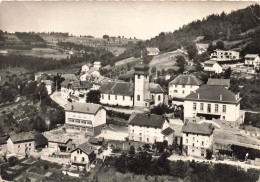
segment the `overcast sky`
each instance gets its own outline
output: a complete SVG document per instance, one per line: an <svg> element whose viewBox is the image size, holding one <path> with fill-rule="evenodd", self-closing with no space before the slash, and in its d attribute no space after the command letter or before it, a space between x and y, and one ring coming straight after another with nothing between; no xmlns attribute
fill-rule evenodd
<svg viewBox="0 0 260 182"><path fill-rule="evenodd" d="M92 35L96 37L101 37L105 34L112 36L116 36L135 37L143 39L148 39L157 35L161 32L166 32L173 31L186 24L194 20L201 19L213 13L217 13L219 14L224 11L228 13L234 10L241 9L246 7L254 2L2 2L0 5L0 29L10 32L21 31L33 31L40 32L44 31L67 32L77 35Z"/></svg>

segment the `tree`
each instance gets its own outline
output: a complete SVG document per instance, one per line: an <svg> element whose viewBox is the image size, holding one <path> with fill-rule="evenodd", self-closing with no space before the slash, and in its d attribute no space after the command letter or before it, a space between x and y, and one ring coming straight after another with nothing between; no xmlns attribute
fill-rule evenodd
<svg viewBox="0 0 260 182"><path fill-rule="evenodd" d="M129 150L129 154L132 156L136 155L135 154L135 147L132 145L131 145Z"/></svg>
<svg viewBox="0 0 260 182"><path fill-rule="evenodd" d="M87 95L87 102L90 103L94 103L99 104L100 102L100 100L101 94L99 90L90 90Z"/></svg>
<svg viewBox="0 0 260 182"><path fill-rule="evenodd" d="M217 49L223 50L224 48L224 42L222 41L217 41L216 46Z"/></svg>
<svg viewBox="0 0 260 182"><path fill-rule="evenodd" d="M166 113L168 109L168 108L165 104L161 104L157 106L156 106L151 109L151 113L153 114L162 115Z"/></svg>
<svg viewBox="0 0 260 182"><path fill-rule="evenodd" d="M176 65L179 67L181 67L185 65L186 63L185 58L182 56L178 55L177 57L176 55Z"/></svg>
<svg viewBox="0 0 260 182"><path fill-rule="evenodd" d="M187 52L190 60L191 59L195 59L193 58L197 55L198 51L196 45L193 43L187 46Z"/></svg>
<svg viewBox="0 0 260 182"><path fill-rule="evenodd" d="M104 36L103 34L103 39L109 39L109 36L105 34Z"/></svg>
<svg viewBox="0 0 260 182"><path fill-rule="evenodd" d="M40 100L40 104L41 102L41 101L45 99L47 96L48 98L48 92L47 90L44 82L40 83L40 84L35 90L34 95L34 99L36 99Z"/></svg>
<svg viewBox="0 0 260 182"><path fill-rule="evenodd" d="M32 81L28 83L26 87L25 87L23 91L23 95L27 96L33 94L34 93L36 88L37 88L37 82L33 81Z"/></svg>
<svg viewBox="0 0 260 182"><path fill-rule="evenodd" d="M19 161L17 157L13 156L8 159L8 164L9 162L10 166L14 166L18 164Z"/></svg>
<svg viewBox="0 0 260 182"><path fill-rule="evenodd" d="M178 161L174 161L170 162L170 175L178 177L183 178L185 177L188 171L188 167L187 163L181 160L176 160Z"/></svg>
<svg viewBox="0 0 260 182"><path fill-rule="evenodd" d="M229 68L225 70L224 75L225 80L226 79L230 79L232 72L231 68L229 66Z"/></svg>
<svg viewBox="0 0 260 182"><path fill-rule="evenodd" d="M212 159L212 157L213 151L211 149L207 149L206 152L206 159L208 160Z"/></svg>

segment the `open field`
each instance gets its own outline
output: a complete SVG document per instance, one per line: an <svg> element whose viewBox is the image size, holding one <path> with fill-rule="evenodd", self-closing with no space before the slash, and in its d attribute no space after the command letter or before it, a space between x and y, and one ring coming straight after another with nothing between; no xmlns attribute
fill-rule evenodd
<svg viewBox="0 0 260 182"><path fill-rule="evenodd" d="M130 57L130 58L125 59L115 62L115 66L113 67L117 67L126 66L128 64L132 64L137 62L141 59L139 58ZM108 66L103 67L107 69L108 68L110 68L110 65L106 65Z"/></svg>
<svg viewBox="0 0 260 182"><path fill-rule="evenodd" d="M120 55L121 54L127 49L123 47L112 47L106 46L105 48L109 51L111 52L116 56Z"/></svg>
<svg viewBox="0 0 260 182"><path fill-rule="evenodd" d="M15 53L21 55L31 56L47 58L52 58L58 60L62 59L66 59L66 58L70 57L70 55L65 53L63 53L57 50L49 48L34 48L31 50L16 50Z"/></svg>

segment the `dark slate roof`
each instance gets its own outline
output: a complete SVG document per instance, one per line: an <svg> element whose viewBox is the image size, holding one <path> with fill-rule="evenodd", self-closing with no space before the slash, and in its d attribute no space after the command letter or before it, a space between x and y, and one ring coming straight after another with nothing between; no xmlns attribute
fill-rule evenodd
<svg viewBox="0 0 260 182"><path fill-rule="evenodd" d="M63 77L65 80L68 79L72 81L80 80L75 76L77 75L73 74L62 74L61 77Z"/></svg>
<svg viewBox="0 0 260 182"><path fill-rule="evenodd" d="M180 75L178 76L168 84L173 85L197 85L199 86L203 84L203 82L199 79L193 75Z"/></svg>
<svg viewBox="0 0 260 182"><path fill-rule="evenodd" d="M213 133L214 127L213 128L212 124L206 123L199 124L195 123L188 123L184 125L183 124L182 131L184 133L191 133L195 134L210 135Z"/></svg>
<svg viewBox="0 0 260 182"><path fill-rule="evenodd" d="M90 144L101 145L102 145L104 141L104 137L101 137L97 138L90 138L89 141Z"/></svg>
<svg viewBox="0 0 260 182"><path fill-rule="evenodd" d="M90 155L93 151L94 153L94 147L92 147L90 143L88 141L86 142L85 142L82 144L78 146L78 147L71 151L71 153L76 150L79 149L81 150L88 155Z"/></svg>
<svg viewBox="0 0 260 182"><path fill-rule="evenodd" d="M98 104L91 103L87 103L73 102L75 103L70 103L66 105L65 110L65 111L78 112L90 114L95 114L97 113L99 109L103 108L104 107Z"/></svg>
<svg viewBox="0 0 260 182"><path fill-rule="evenodd" d="M142 59L141 57L141 61L134 66L135 74L148 75L149 75L149 66L147 64L143 63Z"/></svg>
<svg viewBox="0 0 260 182"><path fill-rule="evenodd" d="M67 87L68 85L68 83L69 85L71 81L69 79L65 79L61 84L62 87Z"/></svg>
<svg viewBox="0 0 260 182"><path fill-rule="evenodd" d="M164 129L161 133L166 136L170 135L170 134L174 133L174 130L172 128L168 127Z"/></svg>
<svg viewBox="0 0 260 182"><path fill-rule="evenodd" d="M15 134L11 134L10 137L13 143L20 143L30 141L34 141L35 139L34 134L31 132L23 132L21 133Z"/></svg>
<svg viewBox="0 0 260 182"><path fill-rule="evenodd" d="M74 81L74 83L73 81L71 85L72 87L73 88L81 88L88 89L92 88L92 83L88 81Z"/></svg>
<svg viewBox="0 0 260 182"><path fill-rule="evenodd" d="M133 93L134 87L133 83L123 82L107 82L109 83L105 83L101 85L99 89L101 93L106 94L120 95L129 96L133 96Z"/></svg>
<svg viewBox="0 0 260 182"><path fill-rule="evenodd" d="M168 121L164 116L160 115L151 114L139 113L132 113L128 121L128 124L132 125L145 126L150 127L154 127L161 128L166 120Z"/></svg>
<svg viewBox="0 0 260 182"><path fill-rule="evenodd" d="M159 84L155 83L149 83L149 87L150 93L165 93L165 91Z"/></svg>
<svg viewBox="0 0 260 182"><path fill-rule="evenodd" d="M186 100L191 100L206 101L225 102L236 103L241 100L239 98L236 99L236 94L235 94L229 90L222 86L212 85L203 85L193 93L190 94L183 99ZM220 100L220 98L222 95L222 100Z"/></svg>
<svg viewBox="0 0 260 182"><path fill-rule="evenodd" d="M208 79L208 80L207 84L210 85L218 85L225 86L229 87L230 85L230 79L215 79L212 78Z"/></svg>
<svg viewBox="0 0 260 182"><path fill-rule="evenodd" d="M39 133L34 135L35 139L35 143L36 147L41 146L49 145L48 144L48 139L42 134Z"/></svg>

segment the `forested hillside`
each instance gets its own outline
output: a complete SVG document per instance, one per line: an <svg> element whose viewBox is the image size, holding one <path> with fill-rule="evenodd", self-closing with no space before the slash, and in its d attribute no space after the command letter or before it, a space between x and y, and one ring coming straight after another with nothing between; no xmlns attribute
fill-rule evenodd
<svg viewBox="0 0 260 182"><path fill-rule="evenodd" d="M212 44L219 40L230 42L237 42L232 44L232 48L238 48L242 56L248 53L260 53L259 46L260 48L260 10L259 5L256 4L240 10L234 11L229 14L223 12L219 15L220 14L213 14L208 16L202 20L197 20L192 22L173 32L161 32L159 35L144 42L138 42L135 47L131 47L131 50L126 50L123 57L127 57L126 53L133 55L137 55L138 48L147 47L158 47L161 52L167 52L175 50L183 45L188 51L194 49L195 45L193 41L197 37L202 36L203 38L201 42ZM194 56L191 56L192 59Z"/></svg>

